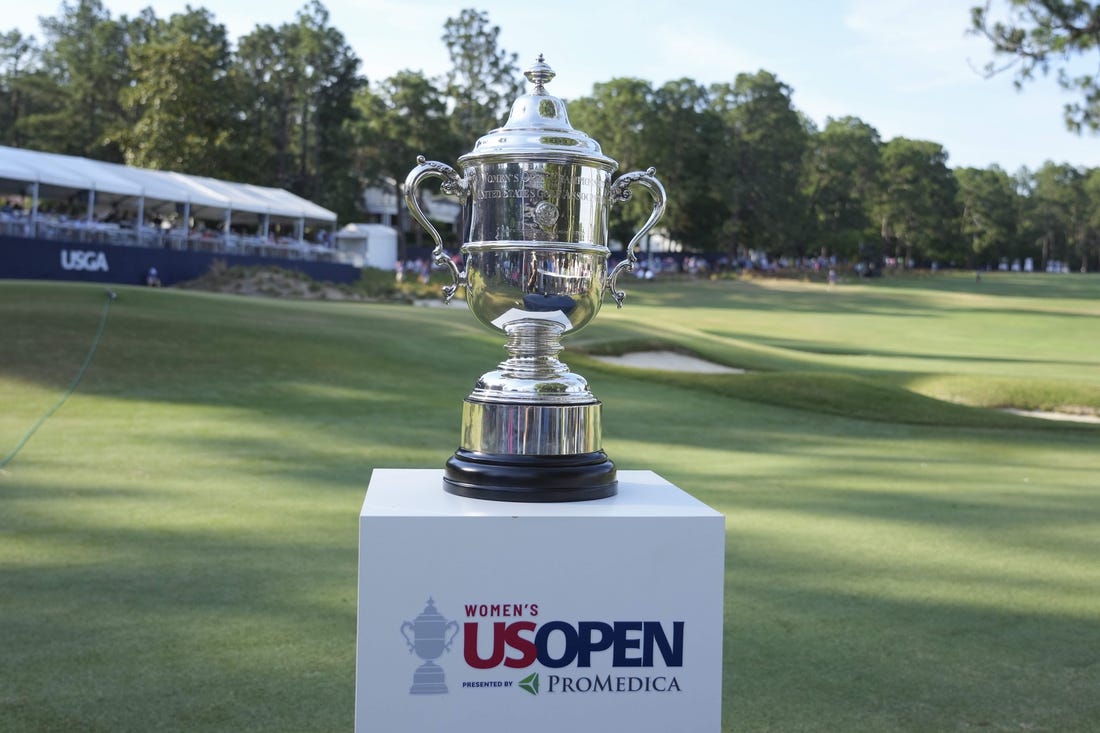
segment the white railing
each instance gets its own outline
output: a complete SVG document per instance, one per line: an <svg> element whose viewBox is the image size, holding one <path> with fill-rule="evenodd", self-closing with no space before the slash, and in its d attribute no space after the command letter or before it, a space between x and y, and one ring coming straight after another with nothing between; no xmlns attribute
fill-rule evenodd
<svg viewBox="0 0 1100 733"><path fill-rule="evenodd" d="M0 213L0 235L82 243L221 253L276 258L331 262L341 261L340 254L330 247L297 240L233 234L228 236L216 231L197 232L178 229L168 230L145 226L140 231L114 223L40 217L36 222L26 215Z"/></svg>

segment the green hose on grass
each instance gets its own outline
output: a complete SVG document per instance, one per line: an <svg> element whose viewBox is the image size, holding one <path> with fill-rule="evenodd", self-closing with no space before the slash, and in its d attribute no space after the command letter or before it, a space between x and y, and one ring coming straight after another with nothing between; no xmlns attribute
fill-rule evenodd
<svg viewBox="0 0 1100 733"><path fill-rule="evenodd" d="M108 318L111 303L118 297L113 290L107 289L105 293L105 301L101 313L99 325L91 347L75 378L63 396L50 408L43 414L9 454L0 461L0 470L15 458L18 453L45 421L58 410L73 393L87 370L103 335Z"/></svg>

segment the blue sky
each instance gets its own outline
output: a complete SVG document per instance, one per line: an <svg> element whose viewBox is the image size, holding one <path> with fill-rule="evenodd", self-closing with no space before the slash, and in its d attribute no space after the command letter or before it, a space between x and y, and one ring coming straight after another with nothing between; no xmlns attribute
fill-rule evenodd
<svg viewBox="0 0 1100 733"><path fill-rule="evenodd" d="M1041 79L1017 93L1009 73L987 80L977 71L991 59L987 40L966 34L972 0L779 0L749 3L742 0L551 0L544 2L485 0L458 3L433 0L327 0L332 24L341 30L362 61L362 71L370 80L380 80L401 69L420 70L431 76L444 73L449 64L441 38L443 23L466 6L488 11L491 21L501 27L500 46L519 55L521 68L542 52L558 74L549 90L566 99L588 94L595 83L618 77L639 77L657 84L685 77L706 84L733 80L738 73L768 69L793 88L793 104L821 126L827 117L854 115L877 128L884 140L899 136L937 141L949 151L949 165L985 167L995 163L1012 173L1022 166L1035 169L1046 160L1100 168L1100 136L1067 132L1061 109L1071 98L1050 79ZM292 20L306 0L192 0L192 4L208 8L236 40L260 23L276 25ZM51 11L47 3L20 3L5 10L0 30L18 29L40 36L37 17ZM103 0L113 16L133 15L149 4L163 18L184 8L187 0Z"/></svg>

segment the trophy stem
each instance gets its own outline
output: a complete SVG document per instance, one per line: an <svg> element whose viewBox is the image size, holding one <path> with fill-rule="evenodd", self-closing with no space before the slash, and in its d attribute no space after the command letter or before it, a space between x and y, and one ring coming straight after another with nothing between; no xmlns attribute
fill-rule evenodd
<svg viewBox="0 0 1100 733"><path fill-rule="evenodd" d="M518 379L546 380L568 373L570 368L556 357L563 348L560 341L563 331L562 325L555 321L529 319L510 323L504 329L508 337L505 348L511 356L499 365L500 372L508 377Z"/></svg>
<svg viewBox="0 0 1100 733"><path fill-rule="evenodd" d="M499 363L497 369L482 375L467 400L480 403L495 403L551 405L598 405L598 401L590 390L585 378L571 371L556 355L563 349L560 340L567 328L556 319L538 317L538 313L530 313L527 317L514 319L501 325L508 338L505 347L510 357Z"/></svg>

